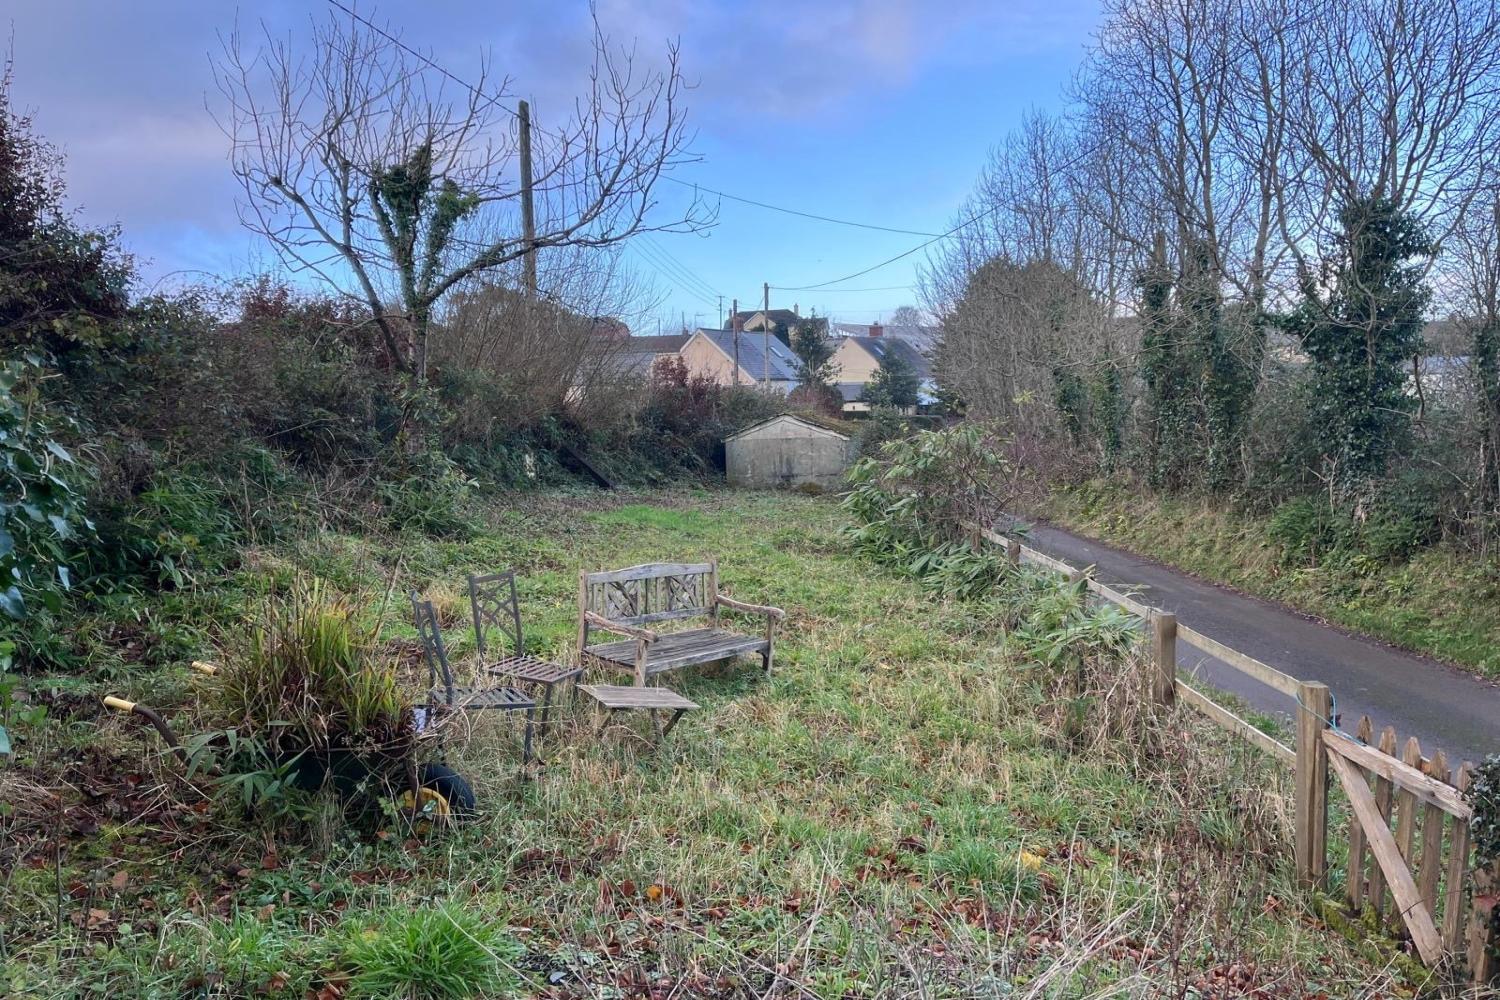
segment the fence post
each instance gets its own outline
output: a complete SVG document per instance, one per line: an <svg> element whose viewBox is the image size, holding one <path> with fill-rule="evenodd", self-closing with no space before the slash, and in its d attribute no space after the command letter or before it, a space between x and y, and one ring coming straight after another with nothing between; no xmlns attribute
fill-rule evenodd
<svg viewBox="0 0 1500 1000"><path fill-rule="evenodd" d="M1314 682L1301 682L1298 688L1298 705L1296 731L1295 802L1295 859L1299 876L1308 885L1321 886L1326 875L1328 765L1323 733L1331 714L1331 695L1326 685Z"/></svg>
<svg viewBox="0 0 1500 1000"><path fill-rule="evenodd" d="M1177 621L1176 614L1157 610L1152 614L1154 667L1152 685L1153 700L1158 704L1169 705L1175 701Z"/></svg>
<svg viewBox="0 0 1500 1000"><path fill-rule="evenodd" d="M1020 540L1013 538L1007 538L1007 559L1013 567L1019 567L1021 562L1021 550L1022 546Z"/></svg>

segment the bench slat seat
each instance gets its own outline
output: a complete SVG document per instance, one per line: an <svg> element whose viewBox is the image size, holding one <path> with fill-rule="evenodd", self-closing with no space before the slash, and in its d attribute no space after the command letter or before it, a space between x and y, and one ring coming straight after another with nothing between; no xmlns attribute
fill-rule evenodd
<svg viewBox="0 0 1500 1000"><path fill-rule="evenodd" d="M765 637L748 636L713 627L705 627L678 632L662 634L657 641L647 646L646 670L647 676L690 665L726 659L745 653L759 653L768 650L771 644ZM584 649L588 656L634 670L638 643L633 638L619 641L589 645Z"/></svg>

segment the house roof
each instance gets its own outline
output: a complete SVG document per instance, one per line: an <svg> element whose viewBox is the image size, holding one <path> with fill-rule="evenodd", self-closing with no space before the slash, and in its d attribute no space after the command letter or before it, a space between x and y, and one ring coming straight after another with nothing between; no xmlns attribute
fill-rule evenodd
<svg viewBox="0 0 1500 1000"><path fill-rule="evenodd" d="M691 335L686 333L681 334L650 336L631 336L620 341L621 349L630 353L650 353L659 354L676 353L687 343Z"/></svg>
<svg viewBox="0 0 1500 1000"><path fill-rule="evenodd" d="M922 381L929 381L932 376L930 363L926 357L908 342L902 338L882 335L878 337L860 336L853 336L845 338L862 347L883 365L888 357L896 356L906 362Z"/></svg>
<svg viewBox="0 0 1500 1000"><path fill-rule="evenodd" d="M797 359L791 350L776 337L759 331L743 332L739 334L738 358L741 369L750 377L758 381L767 378L772 381L797 381L796 370ZM700 329L696 332L712 342L731 360L735 357L735 334L730 330ZM763 346L769 348L769 362L763 353Z"/></svg>
<svg viewBox="0 0 1500 1000"><path fill-rule="evenodd" d="M738 316L742 325L755 317L765 315L774 324L785 324L789 329L805 319L792 309L774 309L770 310L742 310L731 315L731 327L734 318Z"/></svg>
<svg viewBox="0 0 1500 1000"><path fill-rule="evenodd" d="M775 416L759 421L726 438L726 442L733 441L739 438L780 422L793 423L815 432L820 435L848 441L850 436L797 415L791 414L780 414Z"/></svg>
<svg viewBox="0 0 1500 1000"><path fill-rule="evenodd" d="M937 343L941 328L933 326L902 326L882 325L883 336L902 339L924 354L930 353ZM833 323L833 335L839 337L866 337L870 335L871 324Z"/></svg>

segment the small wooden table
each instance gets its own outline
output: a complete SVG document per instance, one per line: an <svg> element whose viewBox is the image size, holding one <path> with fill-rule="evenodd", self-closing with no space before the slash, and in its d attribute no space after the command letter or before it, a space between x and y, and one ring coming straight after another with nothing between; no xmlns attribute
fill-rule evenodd
<svg viewBox="0 0 1500 1000"><path fill-rule="evenodd" d="M621 710L648 710L658 739L664 739L686 711L700 708L696 703L668 688L607 685L580 685L578 689L593 699L598 705L606 710L606 716L598 731L601 736L608 723L610 715ZM658 716L658 711L669 711L673 714L663 727Z"/></svg>

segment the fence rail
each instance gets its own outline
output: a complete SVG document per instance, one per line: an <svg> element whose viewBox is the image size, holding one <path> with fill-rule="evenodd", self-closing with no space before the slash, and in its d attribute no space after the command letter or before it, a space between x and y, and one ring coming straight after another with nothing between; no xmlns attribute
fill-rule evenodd
<svg viewBox="0 0 1500 1000"><path fill-rule="evenodd" d="M1495 975L1493 909L1500 891L1500 865L1475 871L1470 851L1472 810L1463 794L1472 766L1466 761L1450 774L1443 752L1425 758L1416 739L1410 737L1398 758L1395 732L1387 726L1377 746L1371 744L1373 723L1363 718L1356 739L1336 729L1330 690L1321 683L1301 680L1178 622L1176 616L1092 579L1090 569L1079 569L980 524L963 525L976 549L985 541L1005 547L1010 563L1038 566L1061 574L1096 595L1141 618L1152 631L1153 693L1160 703L1181 703L1293 769L1295 792L1294 856L1299 874L1307 884L1321 888L1326 880L1328 852L1328 789L1331 775L1337 777L1351 806L1346 894L1352 910L1374 907L1378 922L1406 931L1419 957L1430 966L1463 961L1474 983L1485 984ZM1230 711L1177 676L1176 644L1179 639L1295 701L1296 743L1291 747Z"/></svg>

